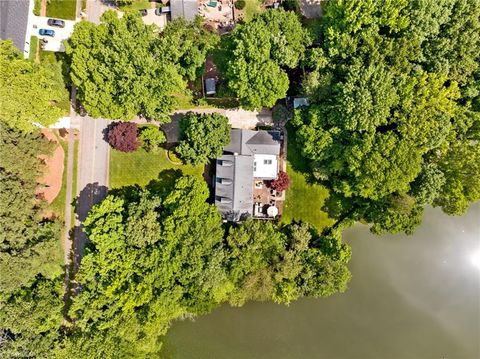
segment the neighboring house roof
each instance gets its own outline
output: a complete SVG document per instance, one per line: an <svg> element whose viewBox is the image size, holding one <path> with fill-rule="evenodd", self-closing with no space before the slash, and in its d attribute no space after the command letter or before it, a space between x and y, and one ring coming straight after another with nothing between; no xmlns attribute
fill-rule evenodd
<svg viewBox="0 0 480 359"><path fill-rule="evenodd" d="M293 105L294 109L301 107L305 107L309 105L308 99L303 97L301 98L294 98Z"/></svg>
<svg viewBox="0 0 480 359"><path fill-rule="evenodd" d="M4 40L11 39L17 48L23 53L25 49L25 46L27 30L29 14L29 0L0 0L0 38Z"/></svg>
<svg viewBox="0 0 480 359"><path fill-rule="evenodd" d="M197 0L170 0L171 16L172 20L177 18L182 17L189 21L193 21L198 13L198 4Z"/></svg>
<svg viewBox="0 0 480 359"><path fill-rule="evenodd" d="M206 79L205 80L205 86L206 94L208 95L215 94L216 92L216 82L214 78L208 78Z"/></svg>
<svg viewBox="0 0 480 359"><path fill-rule="evenodd" d="M277 131L253 131L249 130L233 129L231 132L231 141L229 145L225 147L223 155L217 159L216 168L215 193L215 203L218 209L222 212L222 216L230 220L238 221L252 214L253 210L253 182L255 175L266 176L272 180L278 173L277 157L280 153L280 133ZM260 168L264 160L271 160L266 168Z"/></svg>

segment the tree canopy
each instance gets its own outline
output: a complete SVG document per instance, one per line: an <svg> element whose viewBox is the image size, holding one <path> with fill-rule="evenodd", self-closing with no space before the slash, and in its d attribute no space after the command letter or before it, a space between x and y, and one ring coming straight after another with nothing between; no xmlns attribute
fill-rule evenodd
<svg viewBox="0 0 480 359"><path fill-rule="evenodd" d="M224 75L228 82L229 87L239 99L242 106L248 109L252 109L264 107L272 107L277 100L285 97L289 86L289 80L284 68L295 68L303 57L306 46L310 45L311 40L306 30L304 30L295 12L287 12L283 10L268 10L257 15L250 21L241 25L237 25L226 45L226 49L222 49L227 57L226 67Z"/></svg>
<svg viewBox="0 0 480 359"><path fill-rule="evenodd" d="M31 132L35 129L35 125L48 126L54 123L66 113L57 105L67 96L61 73L60 64L36 64L30 60L24 59L11 40L0 40L0 120L11 127L25 131Z"/></svg>
<svg viewBox="0 0 480 359"><path fill-rule="evenodd" d="M100 26L89 22L81 22L77 24L73 33L66 46L66 52L70 59L70 75L74 84L78 87L78 97L88 113L94 117L129 120L139 114L162 121L169 119L165 115L172 111L176 105L176 97L186 94L186 80L194 80L202 70L207 52L216 44L217 36L206 31L200 21L190 23L180 19L170 22L159 35L155 26L145 25L138 13L127 12L120 20L115 11L107 11L102 16Z"/></svg>
<svg viewBox="0 0 480 359"><path fill-rule="evenodd" d="M479 1L462 0L393 2L386 6L384 2L374 0L364 1L329 1L324 12L320 45L310 50L306 62L309 72L304 84L312 105L306 110L297 112L293 122L303 146L303 154L312 161L312 174L357 207L356 216L375 223L374 231L411 231L420 220L425 203L440 205L449 213L460 213L466 209L468 203L480 198L480 189L478 159L478 111L480 47ZM462 163L452 160L460 154L470 160Z"/></svg>
<svg viewBox="0 0 480 359"><path fill-rule="evenodd" d="M77 277L82 289L74 299L70 314L75 321L75 329L59 348L59 352L66 356L70 351L85 358L95 349L107 357L150 355L160 348L160 337L166 332L170 321L176 318L204 314L226 301L239 306L247 300L274 300L280 303L287 303L303 295L326 296L345 289L350 276L346 264L349 258L349 248L341 243L338 236L334 240L318 236L308 225L292 226L290 232L285 233L270 223L250 220L226 232L216 206L207 203L209 192L205 182L195 177L188 176L177 179L170 189L159 194L153 185L147 189L138 189L128 195L122 193L112 194L93 208L84 224L86 232L91 241ZM86 339L92 336L103 338L92 344Z"/></svg>
<svg viewBox="0 0 480 359"><path fill-rule="evenodd" d="M9 127L0 120L0 343L0 357L46 357L58 336L58 330L61 324L63 304L61 297L62 285L62 253L59 239L61 224L59 220L42 218L44 203L35 196L38 178L43 171L38 155L51 153L52 147L48 140L34 130L30 133Z"/></svg>
<svg viewBox="0 0 480 359"><path fill-rule="evenodd" d="M181 140L179 144L176 148L176 151L180 156L184 160L195 165L200 164L206 164L212 159L219 157L222 153L225 146L229 144L230 140L230 126L226 117L217 113L207 114L202 114L190 112L182 119L180 124L181 130Z"/></svg>

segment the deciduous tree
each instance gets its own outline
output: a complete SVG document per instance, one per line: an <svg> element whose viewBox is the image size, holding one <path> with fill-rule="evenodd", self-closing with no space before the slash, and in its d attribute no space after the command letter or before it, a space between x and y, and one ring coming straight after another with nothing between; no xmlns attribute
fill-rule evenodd
<svg viewBox="0 0 480 359"><path fill-rule="evenodd" d="M303 29L299 20L294 12L287 12L283 10L269 10L258 15L248 22L242 25L237 25L231 36L228 48L224 52L228 58L225 75L229 87L238 97L242 106L249 109L260 108L265 106L272 107L278 99L285 97L289 84L289 80L284 68L293 68L297 66L311 40L307 32Z"/></svg>
<svg viewBox="0 0 480 359"><path fill-rule="evenodd" d="M25 131L32 132L37 125L48 126L54 123L66 113L57 105L68 96L62 78L60 64L50 65L36 64L24 58L16 48L11 40L4 41L0 39L0 120L9 126Z"/></svg>
<svg viewBox="0 0 480 359"><path fill-rule="evenodd" d="M136 123L122 122L116 122L109 125L108 130L108 142L113 148L122 152L132 152L138 149L140 145L140 141L138 139L138 127Z"/></svg>
<svg viewBox="0 0 480 359"><path fill-rule="evenodd" d="M184 160L195 165L200 164L206 164L210 160L220 156L223 152L223 148L230 142L230 126L226 117L217 113L207 114L197 114L190 111L181 121L181 139L180 144L176 147L176 151L180 156Z"/></svg>

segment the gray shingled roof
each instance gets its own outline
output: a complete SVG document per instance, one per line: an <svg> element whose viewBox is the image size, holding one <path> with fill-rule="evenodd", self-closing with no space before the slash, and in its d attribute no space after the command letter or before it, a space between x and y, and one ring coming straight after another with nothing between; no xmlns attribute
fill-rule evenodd
<svg viewBox="0 0 480 359"><path fill-rule="evenodd" d="M243 155L252 155L256 153L261 154L267 154L278 155L280 152L280 135L278 131L257 131L237 129L231 129L231 141L229 145L225 147L224 151L232 154L237 153Z"/></svg>
<svg viewBox="0 0 480 359"><path fill-rule="evenodd" d="M238 221L253 213L253 170L254 154L266 154L279 155L280 151L280 133L277 131L256 131L236 129L231 129L231 142L224 150L224 154L217 160L216 169L215 192L215 203L224 218L231 220ZM227 179L226 183L222 183L222 179Z"/></svg>
<svg viewBox="0 0 480 359"><path fill-rule="evenodd" d="M17 48L23 53L25 49L25 45L29 12L29 0L0 0L0 38L4 40L11 39Z"/></svg>
<svg viewBox="0 0 480 359"><path fill-rule="evenodd" d="M182 17L189 21L193 21L198 13L198 4L197 0L170 0L171 16L172 20L177 18Z"/></svg>

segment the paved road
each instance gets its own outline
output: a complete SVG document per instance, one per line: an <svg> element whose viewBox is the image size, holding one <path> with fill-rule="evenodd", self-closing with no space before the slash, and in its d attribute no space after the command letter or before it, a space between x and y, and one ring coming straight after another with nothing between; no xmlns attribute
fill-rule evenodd
<svg viewBox="0 0 480 359"><path fill-rule="evenodd" d="M93 119L89 117L85 117L81 119L80 132L79 155L77 185L77 207L74 246L73 250L74 254L74 274L78 269L87 239L82 224L92 206L104 199L107 194L108 184L109 160L109 148L108 144L104 139L104 132L110 121L103 119Z"/></svg>

